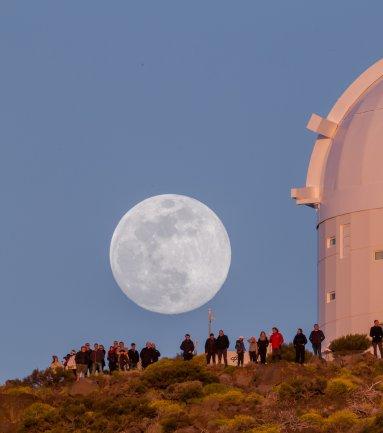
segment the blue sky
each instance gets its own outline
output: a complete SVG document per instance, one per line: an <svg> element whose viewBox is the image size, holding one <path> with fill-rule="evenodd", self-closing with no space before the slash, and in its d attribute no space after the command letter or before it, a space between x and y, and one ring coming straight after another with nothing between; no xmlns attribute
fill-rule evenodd
<svg viewBox="0 0 383 433"><path fill-rule="evenodd" d="M363 2L251 1L164 1L84 1L42 1L26 2L2 1L0 11L0 140L1 254L0 380L25 375L35 367L45 368L54 352L61 356L86 341L108 343L116 338L142 345L147 338L156 341L162 354L175 354L186 330L202 343L207 332L207 307L213 308L216 318L214 329L224 328L232 341L240 334L250 336L277 324L288 340L299 326L307 331L316 320L316 247L315 212L308 208L297 208L290 198L290 187L303 185L315 135L304 129L310 113L326 114L342 91L361 72L382 56L382 2L372 1L366 6ZM110 238L120 217L137 202L160 193L188 194L213 208L225 225L232 244L232 267L224 287L210 303L190 313L173 316L161 315L140 309L123 294L112 278L108 256Z"/></svg>

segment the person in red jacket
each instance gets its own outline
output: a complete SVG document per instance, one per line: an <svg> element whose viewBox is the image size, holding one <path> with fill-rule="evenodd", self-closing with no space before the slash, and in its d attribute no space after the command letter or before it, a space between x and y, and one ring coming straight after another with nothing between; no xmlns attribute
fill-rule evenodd
<svg viewBox="0 0 383 433"><path fill-rule="evenodd" d="M281 354L281 347L284 341L282 334L279 332L278 328L274 327L272 329L272 335L271 335L269 340L272 348L272 358L273 360L277 359L281 360L282 359Z"/></svg>

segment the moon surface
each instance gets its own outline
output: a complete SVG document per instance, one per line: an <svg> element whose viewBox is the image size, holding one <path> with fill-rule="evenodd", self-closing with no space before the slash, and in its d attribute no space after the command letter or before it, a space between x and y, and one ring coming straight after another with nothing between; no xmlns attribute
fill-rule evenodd
<svg viewBox="0 0 383 433"><path fill-rule="evenodd" d="M113 234L110 249L110 262L114 278L121 289L130 299L140 306L148 310L165 314L175 314L190 311L201 306L213 298L225 282L231 262L231 250L229 238L224 225L213 211L198 200L183 195L167 194L151 197L139 203L127 212L119 222Z"/></svg>

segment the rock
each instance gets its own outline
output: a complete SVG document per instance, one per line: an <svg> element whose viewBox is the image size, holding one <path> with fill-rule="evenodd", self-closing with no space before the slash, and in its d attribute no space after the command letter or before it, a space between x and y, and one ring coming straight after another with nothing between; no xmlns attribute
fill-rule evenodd
<svg viewBox="0 0 383 433"><path fill-rule="evenodd" d="M99 390L99 385L98 387L97 383L90 379L84 378L85 379L80 379L80 381L76 382L71 386L69 390L69 394L72 396L81 395L86 396L94 392Z"/></svg>
<svg viewBox="0 0 383 433"><path fill-rule="evenodd" d="M254 381L254 377L252 373L244 370L240 370L235 373L234 378L234 384L239 387L244 388L248 388Z"/></svg>

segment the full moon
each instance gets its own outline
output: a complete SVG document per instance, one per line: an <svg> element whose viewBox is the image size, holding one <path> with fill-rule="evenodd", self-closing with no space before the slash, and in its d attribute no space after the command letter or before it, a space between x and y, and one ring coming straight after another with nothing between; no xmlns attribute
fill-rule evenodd
<svg viewBox="0 0 383 433"><path fill-rule="evenodd" d="M225 282L231 262L231 250L229 238L224 226L216 214L204 204L195 199L183 195L167 194L152 197L140 202L126 213L117 225L112 238L110 249L110 263L115 280L123 292L138 305L148 310L165 314L178 314L198 308L213 298Z"/></svg>

